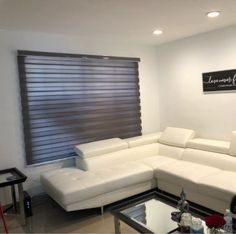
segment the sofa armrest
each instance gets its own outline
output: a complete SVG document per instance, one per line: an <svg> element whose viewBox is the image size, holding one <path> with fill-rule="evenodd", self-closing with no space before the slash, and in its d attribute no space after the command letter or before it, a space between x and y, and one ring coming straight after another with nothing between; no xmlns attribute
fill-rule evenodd
<svg viewBox="0 0 236 234"><path fill-rule="evenodd" d="M146 134L145 135L134 137L123 139L128 143L128 147L130 148L144 145L155 143L157 143L159 138L160 138L162 132L158 132L154 133Z"/></svg>

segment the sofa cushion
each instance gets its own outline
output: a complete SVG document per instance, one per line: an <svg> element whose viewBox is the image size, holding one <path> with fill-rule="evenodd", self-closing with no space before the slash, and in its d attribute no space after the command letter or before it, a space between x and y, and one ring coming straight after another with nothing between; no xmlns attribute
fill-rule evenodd
<svg viewBox="0 0 236 234"><path fill-rule="evenodd" d="M125 141L119 138L113 138L105 140L104 140L87 143L78 145L75 146L75 151L80 157L84 158L93 157L99 155L105 154L117 151L128 148L128 143Z"/></svg>
<svg viewBox="0 0 236 234"><path fill-rule="evenodd" d="M102 179L95 174L91 172L87 172L80 170L77 168L63 168L52 171L46 172L41 175L41 181L46 191L53 199L57 201L61 204L66 205L76 202L88 199L94 197L103 193L105 189L105 185Z"/></svg>
<svg viewBox="0 0 236 234"><path fill-rule="evenodd" d="M127 186L135 185L143 182L150 181L153 177L153 170L149 167L140 163L134 162L129 162L120 164L104 169L97 170L93 172L79 170L78 168L67 168L59 169L41 174L41 181L47 193L54 199L64 206L70 204L91 198L106 193L123 188Z"/></svg>
<svg viewBox="0 0 236 234"><path fill-rule="evenodd" d="M162 167L162 165L176 162L178 161L169 157L158 155L156 156L154 156L139 160L137 161L144 164L150 167L155 170L156 169Z"/></svg>
<svg viewBox="0 0 236 234"><path fill-rule="evenodd" d="M161 165L163 166L155 170L155 175L158 181L158 179L160 179L176 185L180 186L184 189L185 188L191 189L193 191L197 191L197 186L199 179L208 175L210 175L220 171L219 169L213 167L205 166L200 164L189 162L182 161L178 161L175 163Z"/></svg>
<svg viewBox="0 0 236 234"><path fill-rule="evenodd" d="M104 192L109 192L123 188L129 186L137 184L151 180L153 177L153 170L149 167L140 163L136 162L126 162L126 163L115 165L107 168L103 168L99 170L94 171L97 177L98 177L103 180L104 186L105 184L105 188Z"/></svg>
<svg viewBox="0 0 236 234"><path fill-rule="evenodd" d="M212 197L214 197L225 201L230 202L232 198L236 193L236 185L235 187L234 183L236 180L236 174L235 172L225 171L220 171L220 172L200 178L198 182L198 189L199 193Z"/></svg>
<svg viewBox="0 0 236 234"><path fill-rule="evenodd" d="M164 131L159 139L159 142L165 144L173 146L181 147L185 148L188 141L194 137L195 133L193 130L180 128L167 127Z"/></svg>
<svg viewBox="0 0 236 234"><path fill-rule="evenodd" d="M157 143L157 142L161 135L161 132L157 132L157 133L146 134L141 136L133 137L124 139L128 144L129 148L136 147L136 146L140 146L153 143Z"/></svg>
<svg viewBox="0 0 236 234"><path fill-rule="evenodd" d="M233 131L231 135L230 149L229 150L230 155L236 156L236 131Z"/></svg>
<svg viewBox="0 0 236 234"><path fill-rule="evenodd" d="M230 143L226 141L222 141L214 140L199 138L194 138L196 139L189 140L187 143L187 147L195 149L197 149L209 151L220 153L223 153L228 154L229 150L229 147Z"/></svg>

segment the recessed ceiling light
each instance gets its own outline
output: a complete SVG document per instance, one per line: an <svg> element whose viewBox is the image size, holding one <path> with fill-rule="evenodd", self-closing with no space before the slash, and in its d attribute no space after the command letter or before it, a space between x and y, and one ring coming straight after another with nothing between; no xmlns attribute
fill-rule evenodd
<svg viewBox="0 0 236 234"><path fill-rule="evenodd" d="M157 29L153 31L154 36L155 35L159 35L163 34L163 31L158 29Z"/></svg>
<svg viewBox="0 0 236 234"><path fill-rule="evenodd" d="M220 12L218 11L210 11L212 12L208 12L207 15L206 13L207 17L212 18L218 17L220 14Z"/></svg>

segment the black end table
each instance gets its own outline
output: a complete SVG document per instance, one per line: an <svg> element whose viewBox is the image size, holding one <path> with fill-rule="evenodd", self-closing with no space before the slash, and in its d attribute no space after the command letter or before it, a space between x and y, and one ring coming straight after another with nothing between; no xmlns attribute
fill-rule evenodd
<svg viewBox="0 0 236 234"><path fill-rule="evenodd" d="M11 190L13 206L16 214L17 212L17 205L16 200L15 185L19 186L18 187L19 201L19 206L20 210L19 213L20 223L23 225L27 224L26 223L24 207L24 200L23 183L26 181L27 177L20 171L16 168L10 168L8 169L0 170L0 188L2 187L11 186Z"/></svg>

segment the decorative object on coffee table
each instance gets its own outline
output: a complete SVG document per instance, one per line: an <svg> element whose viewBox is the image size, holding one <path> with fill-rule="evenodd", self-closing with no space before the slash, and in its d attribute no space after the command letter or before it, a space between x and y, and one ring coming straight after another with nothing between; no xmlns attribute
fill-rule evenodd
<svg viewBox="0 0 236 234"><path fill-rule="evenodd" d="M190 229L192 222L192 217L190 213L188 213L184 212L183 214L182 212L180 223L180 229L181 233L190 233Z"/></svg>
<svg viewBox="0 0 236 234"><path fill-rule="evenodd" d="M205 221L206 225L208 228L210 233L214 234L217 233L221 233L221 231L220 230L224 227L225 223L226 223L224 218L222 218L224 217L218 214L213 214L213 215L205 217Z"/></svg>
<svg viewBox="0 0 236 234"><path fill-rule="evenodd" d="M178 205L177 207L180 211L180 212L184 213L182 212L188 212L189 210L189 204L186 200L186 194L182 189L181 195L180 193L180 198L181 198L179 202L178 201Z"/></svg>
<svg viewBox="0 0 236 234"><path fill-rule="evenodd" d="M191 226L190 233L195 234L193 233L199 234L203 234L204 232L204 228L202 220L200 218L192 217L192 222Z"/></svg>
<svg viewBox="0 0 236 234"><path fill-rule="evenodd" d="M177 208L180 211L172 212L171 215L172 220L173 220L179 223L181 219L182 214L188 212L189 210L189 204L186 200L186 193L182 190L181 194L180 195L180 200L178 201Z"/></svg>

